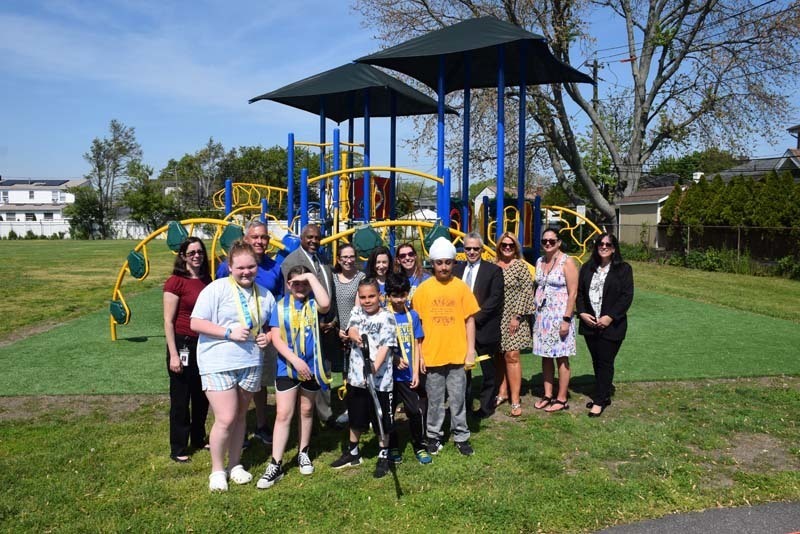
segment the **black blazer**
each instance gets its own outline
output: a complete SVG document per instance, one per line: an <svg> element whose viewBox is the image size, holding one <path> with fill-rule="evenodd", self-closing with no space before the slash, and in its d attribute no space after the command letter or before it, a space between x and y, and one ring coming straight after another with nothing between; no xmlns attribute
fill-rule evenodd
<svg viewBox="0 0 800 534"><path fill-rule="evenodd" d="M474 315L476 330L476 344L484 347L499 344L500 338L501 319L504 301L504 286L502 269L497 265L482 260L475 280L473 292L481 310ZM463 280L467 263L459 263L453 267L453 275Z"/></svg>
<svg viewBox="0 0 800 534"><path fill-rule="evenodd" d="M627 329L627 312L633 300L634 288L632 269L628 263L624 262L616 266L612 266L607 275L603 289L603 296L600 316L609 315L613 320L610 326L602 330L595 329L588 326L578 317L579 325L579 331L580 335L599 336L611 340L624 340ZM593 274L591 261L582 266L579 275L579 282L576 305L577 313L587 313L595 315L589 299L589 291Z"/></svg>

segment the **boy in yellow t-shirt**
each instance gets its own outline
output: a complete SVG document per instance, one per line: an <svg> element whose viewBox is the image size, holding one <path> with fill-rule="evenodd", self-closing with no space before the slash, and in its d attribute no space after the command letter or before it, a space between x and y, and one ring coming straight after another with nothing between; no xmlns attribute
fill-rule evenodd
<svg viewBox="0 0 800 534"><path fill-rule="evenodd" d="M427 424L428 452L435 455L443 448L443 426L445 415L445 389L450 407L451 429L455 445L461 454L468 456L475 454L469 442L470 434L467 423L465 399L466 377L465 366L473 365L476 357L475 346L475 327L473 315L481 310L476 299L468 286L452 274L456 251L452 243L443 236L435 240L429 251L429 258L433 264L434 276L421 284L416 290L412 299L413 308L418 311L426 334L420 346L422 362L427 370L426 389L428 400Z"/></svg>

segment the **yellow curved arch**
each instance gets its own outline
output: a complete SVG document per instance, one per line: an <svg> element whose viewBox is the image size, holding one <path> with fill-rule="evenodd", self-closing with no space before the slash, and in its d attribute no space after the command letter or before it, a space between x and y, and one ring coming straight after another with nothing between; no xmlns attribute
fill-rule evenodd
<svg viewBox="0 0 800 534"><path fill-rule="evenodd" d="M188 226L188 234L192 235L196 226L202 224L217 225L218 231L215 236L214 245L216 242L216 237L219 233L219 227L231 224L227 221L210 218L193 218L180 221L181 226ZM130 272L127 258L119 270L117 275L111 298L112 301L120 301L127 310L125 300L121 290L121 286L126 273ZM133 250L137 252L141 251L147 258L147 246L149 242L168 231L169 225L168 224L159 228L140 241ZM116 327L118 324L112 314L110 314L110 328L112 341L117 340L117 334Z"/></svg>
<svg viewBox="0 0 800 534"><path fill-rule="evenodd" d="M394 172L404 174L408 174L416 176L436 182L439 184L445 183L443 179L430 174L415 170L406 168L383 166L369 166L365 167L356 167L344 169L337 171L333 171L307 179L309 184L328 179L337 175L366 172Z"/></svg>
<svg viewBox="0 0 800 534"><path fill-rule="evenodd" d="M572 255L580 264L584 263L587 255L590 251L588 245L593 238L602 233L602 230L589 219L573 210L564 207L551 205L542 205L541 210L548 210L557 214L559 223L561 226L559 233L567 232L573 242L577 244L581 252L577 255ZM584 236L584 232L581 227L580 221L582 221L592 230ZM563 215L568 214L575 217L575 223L570 223Z"/></svg>
<svg viewBox="0 0 800 534"><path fill-rule="evenodd" d="M262 198L266 198L271 207L279 207L283 205L284 199L289 191L285 188L261 184L236 182L232 184L232 205L235 207L246 205L258 204ZM214 208L219 209L225 209L225 190L224 188L214 193L212 200ZM272 196L278 194L277 203L273 206L271 201Z"/></svg>

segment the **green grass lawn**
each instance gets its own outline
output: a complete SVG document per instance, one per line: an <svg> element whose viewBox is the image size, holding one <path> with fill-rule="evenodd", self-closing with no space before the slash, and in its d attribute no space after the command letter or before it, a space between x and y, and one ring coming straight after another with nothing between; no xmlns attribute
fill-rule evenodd
<svg viewBox="0 0 800 534"><path fill-rule="evenodd" d="M151 278L141 283L127 278L123 289L132 310L131 325L118 327L119 341L110 342L107 306L116 273L134 242L0 241L0 314L0 502L0 531L160 531L237 532L286 529L297 531L349 530L583 532L677 512L800 498L800 434L796 414L800 412L800 283L785 280L710 273L635 262L636 297L630 315L629 335L618 358L615 402L601 419L585 418L583 405L594 381L582 338L573 366L571 411L550 415L534 410L530 389L540 384L539 361L525 355L523 418L510 419L506 405L492 418L472 428L476 456L463 459L450 444L428 467L415 464L409 450L395 478L373 479L375 443L370 435L364 439L368 461L355 471L335 472L326 466L337 456L344 433L320 432L311 442L318 471L310 478L302 477L292 463L295 451L288 451L289 473L275 488L236 487L223 496L207 493L208 454L200 451L189 466L168 461L168 409L160 287L172 265L166 246L151 246ZM244 457L255 473L263 470L269 452L255 444Z"/></svg>

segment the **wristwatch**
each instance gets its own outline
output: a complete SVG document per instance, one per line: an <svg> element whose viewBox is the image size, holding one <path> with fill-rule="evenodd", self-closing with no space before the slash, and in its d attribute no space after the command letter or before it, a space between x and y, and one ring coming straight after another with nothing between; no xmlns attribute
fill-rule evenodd
<svg viewBox="0 0 800 534"><path fill-rule="evenodd" d="M571 323L572 319L572 316L563 316L562 319L564 322Z"/></svg>

